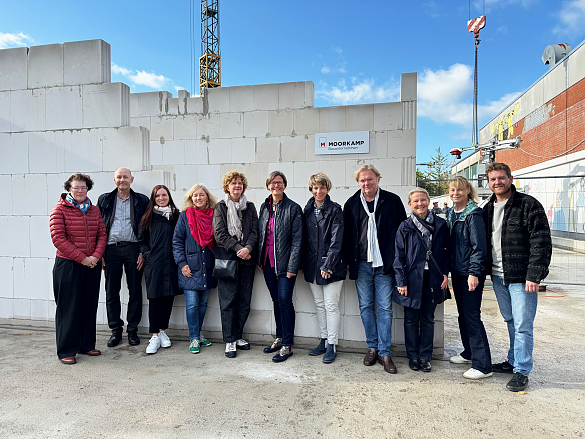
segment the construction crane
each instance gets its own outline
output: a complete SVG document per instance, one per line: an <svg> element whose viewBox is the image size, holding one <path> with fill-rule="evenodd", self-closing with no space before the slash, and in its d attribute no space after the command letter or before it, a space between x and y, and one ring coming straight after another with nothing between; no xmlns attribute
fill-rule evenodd
<svg viewBox="0 0 585 439"><path fill-rule="evenodd" d="M203 95L205 89L210 88L221 87L221 62L219 38L219 0L201 0L201 55L199 59L200 84L200 94Z"/></svg>
<svg viewBox="0 0 585 439"><path fill-rule="evenodd" d="M450 150L451 155L455 155L459 160L463 151L473 150L476 151L481 150L481 162L484 166L480 167L485 170L485 166L495 161L495 154L496 150L518 148L522 140L519 136L513 139L503 140L497 140L497 136L482 144L479 143L478 108L478 47L480 43L479 34L480 30L484 28L486 24L486 16L482 15L467 22L467 30L474 33L475 43L474 91L473 92L473 118L472 139L471 146L463 148L454 148Z"/></svg>

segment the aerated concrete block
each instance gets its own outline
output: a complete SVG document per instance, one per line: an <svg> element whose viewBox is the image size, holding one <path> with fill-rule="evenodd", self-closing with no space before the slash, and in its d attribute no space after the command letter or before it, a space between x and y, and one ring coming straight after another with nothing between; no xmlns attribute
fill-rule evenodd
<svg viewBox="0 0 585 439"><path fill-rule="evenodd" d="M249 188L246 192L251 188L259 188L265 191L266 190L265 183L266 178L269 174L268 169L268 163L251 162L244 165L244 172L247 178L248 182L248 188Z"/></svg>
<svg viewBox="0 0 585 439"><path fill-rule="evenodd" d="M369 104L367 105L352 105L346 107L345 118L345 129L348 131L370 131L374 129L374 105Z"/></svg>
<svg viewBox="0 0 585 439"><path fill-rule="evenodd" d="M130 94L130 117L158 116L166 114L168 106L168 99L172 97L171 93L164 91L157 92L133 93Z"/></svg>
<svg viewBox="0 0 585 439"><path fill-rule="evenodd" d="M130 121L130 126L142 126L150 130L151 130L151 118L149 117L138 117L136 118L131 118ZM152 137L152 133L151 131L151 135Z"/></svg>
<svg viewBox="0 0 585 439"><path fill-rule="evenodd" d="M220 138L219 114L208 114L204 116L197 116L197 138L209 137L210 138ZM177 132L175 128L175 136Z"/></svg>
<svg viewBox="0 0 585 439"><path fill-rule="evenodd" d="M166 116L161 116L157 117L152 117L151 120L150 132L150 136L152 140L160 140L161 136L165 141L174 139L173 134L173 127L175 118Z"/></svg>
<svg viewBox="0 0 585 439"><path fill-rule="evenodd" d="M319 109L319 132L323 133L344 132L346 131L345 122L345 117L346 107L340 106L342 107L324 107Z"/></svg>
<svg viewBox="0 0 585 439"><path fill-rule="evenodd" d="M0 256L21 257L30 257L30 218L27 216L0 216Z"/></svg>
<svg viewBox="0 0 585 439"><path fill-rule="evenodd" d="M200 96L197 96L193 97L187 98L186 102L187 108L187 112L188 114L199 113L197 114L203 113L203 100Z"/></svg>
<svg viewBox="0 0 585 439"><path fill-rule="evenodd" d="M319 337L319 325L318 320L316 314L302 312L298 312L295 306L295 336L317 338Z"/></svg>
<svg viewBox="0 0 585 439"><path fill-rule="evenodd" d="M278 105L279 91L278 84L264 84L260 85L253 85L253 110L278 110Z"/></svg>
<svg viewBox="0 0 585 439"><path fill-rule="evenodd" d="M8 215L8 216L12 215L12 175L8 174L3 174L5 175L0 175L0 185L3 189L3 193L7 196L0 205L0 215L5 216L3 215ZM2 141L2 137L0 135L0 142Z"/></svg>
<svg viewBox="0 0 585 439"><path fill-rule="evenodd" d="M389 185L402 185L402 168L403 160L399 158L397 159L375 159L370 162L379 170L382 177L380 184Z"/></svg>
<svg viewBox="0 0 585 439"><path fill-rule="evenodd" d="M163 165L163 153L162 146L164 146L160 143L161 142L157 140L155 141L151 141L150 144L150 157L151 165L154 166L159 165Z"/></svg>
<svg viewBox="0 0 585 439"><path fill-rule="evenodd" d="M145 156L149 148L148 130L143 127L123 127L119 128L103 128L103 171L113 171L122 166L135 171L149 169L150 164Z"/></svg>
<svg viewBox="0 0 585 439"><path fill-rule="evenodd" d="M402 129L403 117L403 106L402 102L395 102L391 103L374 104L374 131L393 130Z"/></svg>
<svg viewBox="0 0 585 439"><path fill-rule="evenodd" d="M232 150L231 146L232 140L230 139L211 139L208 145L209 163L211 164L232 163Z"/></svg>
<svg viewBox="0 0 585 439"><path fill-rule="evenodd" d="M80 86L70 86L68 87L56 87L48 88L45 93L46 105L46 130L72 129L82 128L82 94Z"/></svg>
<svg viewBox="0 0 585 439"><path fill-rule="evenodd" d="M310 94L307 90L306 82L294 82L292 83L286 83L278 84L279 88L279 103L278 108L279 110L286 109L305 108L314 105L308 100L311 98Z"/></svg>
<svg viewBox="0 0 585 439"><path fill-rule="evenodd" d="M129 126L130 121L129 106L129 99L130 95L129 88L126 84L120 83L108 83L110 84L88 85L82 85L83 105L83 128L106 127L124 127Z"/></svg>
<svg viewBox="0 0 585 439"><path fill-rule="evenodd" d="M316 308L314 299L308 283L304 279L303 273L299 273L299 282L295 282L294 295L294 307L296 313L309 313L316 314ZM302 209L306 206L301 205Z"/></svg>
<svg viewBox="0 0 585 439"><path fill-rule="evenodd" d="M388 131L370 131L369 135L370 149L369 147L370 152L367 154L358 154L358 159L369 160L373 158L387 158L388 154ZM397 130L392 133L402 133L402 130Z"/></svg>
<svg viewBox="0 0 585 439"><path fill-rule="evenodd" d="M306 160L306 142L304 136L297 136L293 137L285 136L280 138L281 148L281 154L283 162L302 162Z"/></svg>
<svg viewBox="0 0 585 439"><path fill-rule="evenodd" d="M365 342L366 339L365 332L360 316L347 315L343 315L341 318L341 326L343 326L344 336L344 340L359 341L364 341L364 349L367 346Z"/></svg>
<svg viewBox="0 0 585 439"><path fill-rule="evenodd" d="M208 144L206 140L185 140L185 164L208 164Z"/></svg>
<svg viewBox="0 0 585 439"><path fill-rule="evenodd" d="M66 131L62 131L61 142L61 146L64 151L64 157L65 161L64 168L65 172L71 173L82 172L98 172L102 171L102 129L82 129L84 130Z"/></svg>
<svg viewBox="0 0 585 439"><path fill-rule="evenodd" d="M49 258L15 258L14 263L14 296L20 298L45 300L49 300L49 289L52 294L52 283L41 281L49 271L47 267L49 262Z"/></svg>
<svg viewBox="0 0 585 439"><path fill-rule="evenodd" d="M279 171L283 173L287 178L288 187L293 187L294 174L293 170L295 165L291 162L287 162L283 161L284 162L280 162L268 163L268 172L265 177L266 178L271 172L275 171ZM266 188L266 185L262 185L263 188ZM268 196L268 193L265 195Z"/></svg>
<svg viewBox="0 0 585 439"><path fill-rule="evenodd" d="M0 90L18 90L27 88L27 76L28 52L29 50L26 46L21 48L15 48L0 50Z"/></svg>
<svg viewBox="0 0 585 439"><path fill-rule="evenodd" d="M199 181L198 174L198 165L175 165L174 167L176 186L178 192L184 193L195 184ZM182 199L175 199L175 204L182 204Z"/></svg>
<svg viewBox="0 0 585 439"><path fill-rule="evenodd" d="M284 110L282 111L275 111L269 112L269 123L268 129L270 136L274 137L281 136L289 136L293 134L293 110Z"/></svg>
<svg viewBox="0 0 585 439"><path fill-rule="evenodd" d="M240 113L220 113L219 116L219 130L220 138L234 138L243 136L243 115Z"/></svg>
<svg viewBox="0 0 585 439"><path fill-rule="evenodd" d="M265 111L254 111L243 113L243 135L246 137L265 137L269 131L268 116L269 113Z"/></svg>
<svg viewBox="0 0 585 439"><path fill-rule="evenodd" d="M34 244L31 248L31 257L36 258L54 258L56 250L52 242L49 230L49 218L48 214L43 216L33 216L30 220L30 234L31 240ZM51 198L50 203L49 210L52 210L54 200Z"/></svg>
<svg viewBox="0 0 585 439"><path fill-rule="evenodd" d="M199 182L205 185L209 190L221 189L220 164L211 164L209 165L198 165L198 176Z"/></svg>
<svg viewBox="0 0 585 439"><path fill-rule="evenodd" d="M0 257L0 279L2 279L2 288L0 288L0 298L14 298L13 289L13 264L14 258L10 257Z"/></svg>
<svg viewBox="0 0 585 439"><path fill-rule="evenodd" d="M330 179L332 183L333 187L338 186L346 186L345 169L345 162L343 161L331 160L333 161L319 161L319 171L327 174ZM337 194L335 193L331 196L337 198Z"/></svg>
<svg viewBox="0 0 585 439"><path fill-rule="evenodd" d="M0 133L6 133L11 131L11 118L10 114L11 110L10 105L10 91L0 92Z"/></svg>
<svg viewBox="0 0 585 439"><path fill-rule="evenodd" d="M47 321L49 316L49 301L45 300L31 299L31 320Z"/></svg>
<svg viewBox="0 0 585 439"><path fill-rule="evenodd" d="M13 307L14 303L14 299L12 298L4 298L0 297L0 318L8 318L10 319L14 318L14 311Z"/></svg>
<svg viewBox="0 0 585 439"><path fill-rule="evenodd" d="M294 175L293 184L291 185L289 179L289 185L295 187L300 188L304 188L308 187L308 180L310 176L319 172L319 162L295 162L294 165Z"/></svg>
<svg viewBox="0 0 585 439"><path fill-rule="evenodd" d="M162 145L162 151L163 163L164 165L181 164L185 164L185 141L181 140L175 140L171 141L165 141Z"/></svg>
<svg viewBox="0 0 585 439"><path fill-rule="evenodd" d="M24 174L29 172L29 165L28 161L29 157L28 144L28 139L29 133L0 133L0 174Z"/></svg>
<svg viewBox="0 0 585 439"><path fill-rule="evenodd" d="M46 89L36 89L34 90L16 90L11 92L10 99L11 132L34 131L44 131L46 128Z"/></svg>
<svg viewBox="0 0 585 439"><path fill-rule="evenodd" d="M26 320L30 320L30 299L18 298L14 298L13 300L14 314L14 318Z"/></svg>
<svg viewBox="0 0 585 439"><path fill-rule="evenodd" d="M171 116L175 116L179 114L179 102L178 98L169 98L168 100L168 104L166 114ZM184 111L181 113L184 114Z"/></svg>
<svg viewBox="0 0 585 439"><path fill-rule="evenodd" d="M232 150L231 154L232 162L235 163L251 163L255 162L255 138L233 138L231 145Z"/></svg>
<svg viewBox="0 0 585 439"><path fill-rule="evenodd" d="M18 175L12 175L12 201L13 205L12 209L13 215L41 215L45 216L48 212L47 201L47 193L45 189L47 186L46 174L28 174L22 175ZM35 193L35 202L33 203L22 197L22 193Z"/></svg>
<svg viewBox="0 0 585 439"><path fill-rule="evenodd" d="M214 88L208 89L204 92L207 94L208 110L209 113L226 113L230 111L230 87L220 87L218 88Z"/></svg>
<svg viewBox="0 0 585 439"><path fill-rule="evenodd" d="M417 100L417 72L411 73L401 73L401 88L400 101L412 101Z"/></svg>
<svg viewBox="0 0 585 439"><path fill-rule="evenodd" d="M252 307L250 312L249 317L244 327L244 334L257 334L266 335L271 334L272 323L273 319L272 310L262 310ZM269 294L264 290L262 294L269 297ZM264 282L263 278L260 282ZM253 299L254 301L254 294Z"/></svg>
<svg viewBox="0 0 585 439"><path fill-rule="evenodd" d="M188 115L173 117L169 117L168 120L172 120L173 126L173 139L177 140L182 139L190 140L198 138L197 134L198 130L198 125L200 122L200 118L196 115L192 114Z"/></svg>
<svg viewBox="0 0 585 439"><path fill-rule="evenodd" d="M65 85L89 84L98 84L111 82L111 46L106 42L100 39L91 40L72 42L67 42L63 44L63 61L64 71L63 78Z"/></svg>
<svg viewBox="0 0 585 439"><path fill-rule="evenodd" d="M28 55L28 77L27 88L31 89L36 88L60 86L64 85L64 81L63 45L59 44L50 44L52 45L34 46L30 47Z"/></svg>
<svg viewBox="0 0 585 439"><path fill-rule="evenodd" d="M252 111L254 108L254 86L238 86L234 87L228 87L229 93L229 112L241 112Z"/></svg>
<svg viewBox="0 0 585 439"><path fill-rule="evenodd" d="M28 139L29 157L29 169L31 173L50 173L63 172L65 164L65 151L62 145L62 138L71 135L71 132L57 131L47 131L43 132L35 132L29 133Z"/></svg>
<svg viewBox="0 0 585 439"><path fill-rule="evenodd" d="M276 162L280 160L280 138L276 137L275 138L271 137L267 138L263 137L257 137L256 140L256 149L255 158L256 162Z"/></svg>
<svg viewBox="0 0 585 439"><path fill-rule="evenodd" d="M394 130L387 132L388 142L387 158L410 157L416 157L416 130Z"/></svg>
<svg viewBox="0 0 585 439"><path fill-rule="evenodd" d="M295 109L293 112L293 129L296 134L299 135L315 134L315 133L319 132L319 117L320 109L316 108L306 108L302 109Z"/></svg>

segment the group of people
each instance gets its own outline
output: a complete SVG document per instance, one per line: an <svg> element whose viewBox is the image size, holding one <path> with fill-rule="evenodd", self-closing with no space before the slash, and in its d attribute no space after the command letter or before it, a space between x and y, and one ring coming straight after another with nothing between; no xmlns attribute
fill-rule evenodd
<svg viewBox="0 0 585 439"><path fill-rule="evenodd" d="M516 192L508 165L493 162L487 169L488 183L494 194L483 210L477 206L476 189L463 177L454 177L449 184L449 194L454 206L446 211L446 220L430 209L430 197L425 189L415 188L408 193L409 216L399 196L379 187L381 175L373 165L364 165L353 174L360 188L342 207L328 196L333 184L326 174L318 173L309 177L308 188L312 195L303 209L286 195L287 179L281 171L274 171L265 179L269 194L258 210L246 197L247 179L243 173L231 170L222 179L224 198L219 201L202 184L196 184L186 193L182 210L178 210L166 185L155 185L149 198L130 189L134 178L126 167L115 171L116 189L100 196L96 207L86 195L94 184L88 175L74 174L64 184L65 191L50 215L51 238L58 251L53 272L56 318L57 354L63 364L76 364L76 354L97 356L95 327L101 272L104 268L108 324L112 332L107 344L111 348L121 343L123 326L120 297L122 275L125 271L128 289L127 332L129 345L139 345L138 329L142 307L141 279L144 272L149 304L149 355L172 345L167 332L175 295L185 294L190 353L212 344L201 332L210 291L217 286L226 358L235 358L238 350L251 349L242 334L249 315L256 266L261 270L272 299L276 329L274 342L263 349L276 362L283 362L293 355L295 320L293 292L299 270L310 287L316 306L321 340L308 354L322 357L325 364L336 360L340 321L339 299L346 273L355 283L368 349L362 363L368 367L380 363L387 373L398 373L391 353L393 301L403 306L405 343L410 369L430 373L433 348L435 307L448 297L449 272L458 310L463 352L451 358L452 363L472 365L462 376L477 380L499 372L515 374L506 386L512 392L525 389L532 366L533 324L536 311L538 285L547 275L552 249L548 220L540 203L532 197ZM495 293L509 332L510 346L506 362L492 364L488 340L480 315L484 281L490 273Z"/></svg>

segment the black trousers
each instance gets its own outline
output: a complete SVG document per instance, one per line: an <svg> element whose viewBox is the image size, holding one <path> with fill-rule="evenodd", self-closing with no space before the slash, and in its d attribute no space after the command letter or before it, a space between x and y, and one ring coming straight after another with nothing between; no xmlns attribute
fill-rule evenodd
<svg viewBox="0 0 585 439"><path fill-rule="evenodd" d="M434 326L434 316L436 303L432 303L430 287L430 276L428 270L424 270L422 296L420 309L408 307L404 307L404 321L405 345L407 353L407 357L411 360L431 361L433 352Z"/></svg>
<svg viewBox="0 0 585 439"><path fill-rule="evenodd" d="M238 275L236 280L222 279L218 279L218 295L221 314L223 341L226 343L234 342L242 338L243 329L250 312L250 306L255 270L255 264L250 265L238 264Z"/></svg>
<svg viewBox="0 0 585 439"><path fill-rule="evenodd" d="M53 269L53 285L56 308L55 320L56 334L57 354L60 359L73 356L79 353L84 353L95 349L96 337L96 317L98 305L99 291L101 276L101 262L94 268L90 268L74 261L57 257Z"/></svg>
<svg viewBox="0 0 585 439"><path fill-rule="evenodd" d="M122 333L124 322L120 317L121 313L120 291L123 271L126 273L127 284L129 292L129 296L127 310L127 333L136 332L142 315L142 289L141 285L142 275L142 270L137 270L137 262L139 254L139 247L138 243L134 243L124 246L107 245L104 256L105 270L106 307L109 327L113 333Z"/></svg>
<svg viewBox="0 0 585 439"><path fill-rule="evenodd" d="M175 296L164 296L156 298L149 299L149 333L157 333L161 330L164 330L168 328L174 300Z"/></svg>
<svg viewBox="0 0 585 439"><path fill-rule="evenodd" d="M478 286L473 291L469 291L467 280L468 276L463 276L452 273L452 284L457 306L459 316L458 320L462 342L464 350L460 355L464 358L472 360L472 368L480 371L486 373L492 372L491 355L486 332L483 324L481 320L481 309L482 295L484 286L485 276L480 277Z"/></svg>

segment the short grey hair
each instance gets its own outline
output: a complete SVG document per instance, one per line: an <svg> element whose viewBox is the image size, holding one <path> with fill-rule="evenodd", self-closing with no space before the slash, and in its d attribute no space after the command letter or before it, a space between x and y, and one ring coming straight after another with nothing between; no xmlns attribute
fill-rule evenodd
<svg viewBox="0 0 585 439"><path fill-rule="evenodd" d="M423 188L417 187L409 191L408 196L408 202L412 201L411 200L411 196L416 193L425 193L430 202L430 196L427 190Z"/></svg>

